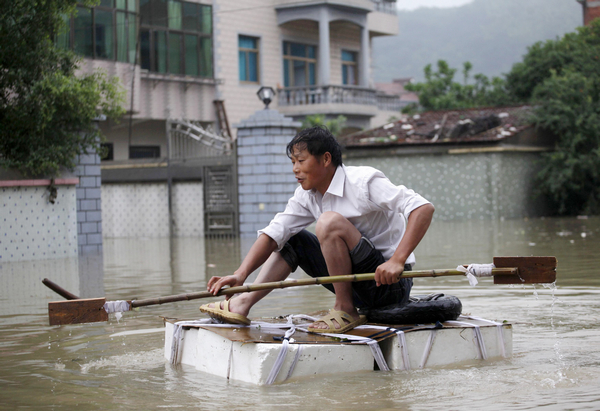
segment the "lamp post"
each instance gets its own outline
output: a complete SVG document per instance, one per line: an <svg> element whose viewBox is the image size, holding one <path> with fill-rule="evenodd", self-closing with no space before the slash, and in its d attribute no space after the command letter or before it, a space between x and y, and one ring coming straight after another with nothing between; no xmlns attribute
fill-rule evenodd
<svg viewBox="0 0 600 411"><path fill-rule="evenodd" d="M265 109L268 109L268 107L275 95L275 90L271 87L267 87L263 86L258 90L257 95L260 100L265 104Z"/></svg>

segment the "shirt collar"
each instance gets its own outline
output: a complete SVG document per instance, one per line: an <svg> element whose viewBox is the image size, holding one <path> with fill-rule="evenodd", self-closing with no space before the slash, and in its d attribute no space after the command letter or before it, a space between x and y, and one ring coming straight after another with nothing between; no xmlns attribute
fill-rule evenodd
<svg viewBox="0 0 600 411"><path fill-rule="evenodd" d="M343 197L344 191L344 185L346 177L344 165L338 166L330 184L326 192L339 197Z"/></svg>

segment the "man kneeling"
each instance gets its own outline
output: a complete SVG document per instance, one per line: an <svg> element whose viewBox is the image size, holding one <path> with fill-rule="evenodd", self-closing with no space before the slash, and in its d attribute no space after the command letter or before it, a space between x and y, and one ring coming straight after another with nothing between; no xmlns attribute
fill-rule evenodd
<svg viewBox="0 0 600 411"><path fill-rule="evenodd" d="M319 126L300 131L287 146L287 153L292 162L294 175L300 185L282 213L277 214L267 227L259 231L257 239L240 266L233 275L210 278L207 289L216 295L223 286L240 286L254 270L263 265L254 283L282 281L299 266L312 277L342 275L375 272L375 280L350 283L336 283L324 285L335 293L335 304L329 314L309 326L308 330L313 332L342 333L366 322L366 318L359 315L357 308L377 308L393 304L407 304L413 279L401 278L403 271L410 270L415 263L414 250L425 234L431 222L434 211L433 205L412 190L392 184L382 172L370 167L347 167L342 164L341 148L331 133L325 128ZM265 290L241 294L231 299L201 306L200 310L225 322L239 324L251 324L247 316L252 306L271 291ZM316 220L316 235L305 229Z"/></svg>

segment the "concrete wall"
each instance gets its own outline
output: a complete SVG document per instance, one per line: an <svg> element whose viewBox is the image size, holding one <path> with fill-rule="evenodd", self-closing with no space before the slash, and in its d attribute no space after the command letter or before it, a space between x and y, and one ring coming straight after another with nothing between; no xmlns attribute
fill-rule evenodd
<svg viewBox="0 0 600 411"><path fill-rule="evenodd" d="M298 185L293 176L290 161L286 154L286 146L293 137L299 124L271 109L259 111L249 118L238 124L238 175L240 236L245 237L256 236L256 231L267 226L276 213L284 210L288 200Z"/></svg>

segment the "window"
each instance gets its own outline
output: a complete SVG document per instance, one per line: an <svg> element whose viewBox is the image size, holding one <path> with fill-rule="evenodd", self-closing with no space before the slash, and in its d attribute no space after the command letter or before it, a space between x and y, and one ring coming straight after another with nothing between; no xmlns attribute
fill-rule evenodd
<svg viewBox="0 0 600 411"><path fill-rule="evenodd" d="M153 158L160 158L160 146L129 146L129 159Z"/></svg>
<svg viewBox="0 0 600 411"><path fill-rule="evenodd" d="M239 36L238 45L239 43L239 80L243 82L250 82L257 83L259 82L258 63L258 39L256 38L245 36Z"/></svg>
<svg viewBox="0 0 600 411"><path fill-rule="evenodd" d="M97 59L103 59L134 63L136 52L136 0L102 0L97 7L90 8L78 5L75 15L66 19L68 27L66 31L58 35L56 40L59 47L72 48L76 52L86 57Z"/></svg>
<svg viewBox="0 0 600 411"><path fill-rule="evenodd" d="M114 144L112 143L101 143L101 152L100 150L101 161L110 161L114 160Z"/></svg>
<svg viewBox="0 0 600 411"><path fill-rule="evenodd" d="M358 83L357 53L349 51L342 50L342 84L347 85L357 85Z"/></svg>
<svg viewBox="0 0 600 411"><path fill-rule="evenodd" d="M283 45L284 54L283 59L284 87L299 86L316 85L316 47L314 46L288 42L284 42Z"/></svg>
<svg viewBox="0 0 600 411"><path fill-rule="evenodd" d="M154 72L206 77L213 77L212 42L212 7L205 5L175 0L140 0L140 17L141 21L140 40L140 56L142 68Z"/></svg>

